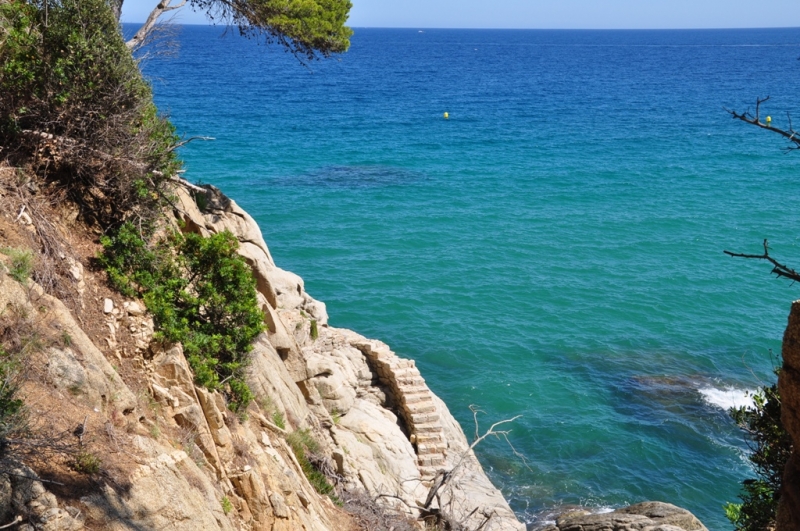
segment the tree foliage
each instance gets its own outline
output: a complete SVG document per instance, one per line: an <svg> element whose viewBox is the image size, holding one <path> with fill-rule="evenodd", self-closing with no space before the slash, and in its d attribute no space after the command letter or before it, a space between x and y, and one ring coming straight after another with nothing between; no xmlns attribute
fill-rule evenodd
<svg viewBox="0 0 800 531"><path fill-rule="evenodd" d="M738 531L762 531L774 527L780 494L783 471L791 453L792 441L781 421L781 403L776 383L759 389L753 396L753 405L740 407L731 409L731 415L737 424L746 434L751 451L749 458L756 473L757 478L744 480L741 496L742 504L729 503L725 506L726 514Z"/></svg>
<svg viewBox="0 0 800 531"><path fill-rule="evenodd" d="M198 235L174 232L152 245L147 244L133 224L125 224L113 235L102 239L104 251L100 258L113 285L124 294L142 296L149 310L153 313L158 339L182 343L186 357L194 372L197 383L211 390L224 389L228 395L230 407L235 410L248 404L254 397L244 381L243 372L247 364L252 341L263 331L263 315L257 303L255 282L251 270L242 257L237 254L238 242L230 232L223 232L204 238Z"/></svg>
<svg viewBox="0 0 800 531"><path fill-rule="evenodd" d="M243 36L262 37L268 42L277 42L296 56L314 59L318 54L327 57L335 53L345 52L349 47L349 38L353 33L346 23L352 5L349 0L184 0L176 5L171 5L171 0L162 0L155 7L145 23L128 43L129 48L137 48L147 41L160 16L169 11L183 7L188 2L194 10L205 12L210 21L234 25Z"/></svg>
<svg viewBox="0 0 800 531"><path fill-rule="evenodd" d="M158 194L165 176L173 173L179 164L172 149L176 141L173 125L158 115L148 86L120 35L117 22L105 0L15 0L0 3L0 142L4 156L18 163L28 163L40 176L59 182L104 225L113 223L121 217L146 217L159 205Z"/></svg>

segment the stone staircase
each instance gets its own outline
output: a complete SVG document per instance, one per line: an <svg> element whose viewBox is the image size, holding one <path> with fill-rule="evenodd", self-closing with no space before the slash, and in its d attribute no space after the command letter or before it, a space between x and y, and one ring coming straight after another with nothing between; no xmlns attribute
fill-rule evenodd
<svg viewBox="0 0 800 531"><path fill-rule="evenodd" d="M378 375L380 382L388 387L394 396L397 406L397 411L404 421L409 433L410 440L418 454L417 462L423 482L430 482L435 476L438 470L444 467L447 444L432 395L413 360L400 358L390 350L388 346L378 341L368 340L360 340L350 343L366 356L371 367Z"/></svg>

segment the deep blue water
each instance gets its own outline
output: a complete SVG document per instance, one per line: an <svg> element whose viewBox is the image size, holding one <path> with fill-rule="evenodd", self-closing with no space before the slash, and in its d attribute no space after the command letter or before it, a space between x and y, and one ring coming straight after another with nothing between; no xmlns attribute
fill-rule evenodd
<svg viewBox="0 0 800 531"><path fill-rule="evenodd" d="M471 434L470 403L481 406L485 423L520 414L509 440L527 458L527 468L504 443L489 441L478 449L480 458L521 517L533 523L553 506L575 503L606 508L656 498L689 508L712 530L730 529L720 506L737 498L739 482L750 474L741 436L721 406L772 377L770 351L778 352L789 305L798 290L768 276L768 265L726 257L722 249L759 253L762 239L769 238L776 256L798 265L798 154L784 154L780 138L731 119L723 107L745 110L760 96L773 97L763 110L785 127L787 111L799 116L800 29L677 31L542 31L357 29L348 54L305 66L281 50L222 33L220 27L183 27L178 57L149 59L143 66L153 82L157 102L184 134L213 136L216 142L193 142L183 149L188 179L216 184L258 219L277 264L304 277L308 292L327 303L332 323L386 341L401 355L416 359L428 382Z"/></svg>

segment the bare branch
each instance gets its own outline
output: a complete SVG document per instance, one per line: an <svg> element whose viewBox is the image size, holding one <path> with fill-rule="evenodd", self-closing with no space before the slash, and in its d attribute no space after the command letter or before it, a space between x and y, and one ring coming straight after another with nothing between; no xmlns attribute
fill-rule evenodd
<svg viewBox="0 0 800 531"><path fill-rule="evenodd" d="M484 412L474 405L470 405L475 425L475 439L469 447L459 455L453 467L448 470L439 470L433 481L421 510L423 519L431 518L436 521L445 521L449 525L448 529L466 529L463 524L474 515L478 508L476 508L463 518L461 522L456 522L452 513L452 506L442 506L442 496L447 497L447 488L465 462L467 458L474 455L474 448L488 437L492 436L505 439L511 447L515 455L522 457L520 453L510 445L508 437L510 430L501 430L497 428L519 419L521 415L495 422L481 436L477 415ZM484 519L476 529L483 529L495 514L489 515L484 513ZM433 501L437 501L438 509L433 506ZM454 503L451 496L450 504ZM526 467L528 462L524 460Z"/></svg>
<svg viewBox="0 0 800 531"><path fill-rule="evenodd" d="M130 40L126 41L126 46L132 51L136 50L146 42L148 36L153 30L158 20L164 13L181 8L187 3L187 0L182 0L179 4L172 6L170 4L173 0L161 0L151 12L143 25Z"/></svg>
<svg viewBox="0 0 800 531"><path fill-rule="evenodd" d="M14 520L7 524L0 526L0 529L4 529L9 528L13 526L18 523L23 521L23 519L21 515L17 515L14 519Z"/></svg>
<svg viewBox="0 0 800 531"><path fill-rule="evenodd" d="M766 98L757 98L755 116L748 111L741 113L729 109L725 109L734 119L738 119L763 129L777 133L785 138L794 145L784 148L785 152L800 149L800 133L794 130L789 114L787 113L789 120L789 128L785 130L771 125L771 121L768 116L766 124L760 120L760 105L770 99L768 95Z"/></svg>
<svg viewBox="0 0 800 531"><path fill-rule="evenodd" d="M174 151L179 148L195 140L210 141L215 140L215 137L199 136L193 136L178 143L170 147L168 151Z"/></svg>
<svg viewBox="0 0 800 531"><path fill-rule="evenodd" d="M723 252L728 255L734 257L739 257L749 259L759 259L766 260L773 265L772 273L779 277L784 277L796 282L800 280L800 273L776 260L769 255L768 241L766 238L763 243L764 253L759 255L755 254L736 253L725 250Z"/></svg>

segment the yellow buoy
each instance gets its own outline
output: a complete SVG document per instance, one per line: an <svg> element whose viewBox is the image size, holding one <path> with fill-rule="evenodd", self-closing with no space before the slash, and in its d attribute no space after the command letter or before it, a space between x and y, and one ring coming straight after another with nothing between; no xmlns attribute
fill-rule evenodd
<svg viewBox="0 0 800 531"><path fill-rule="evenodd" d="M449 114L448 112L444 112L443 116L445 120L449 119Z"/></svg>
<svg viewBox="0 0 800 531"><path fill-rule="evenodd" d="M766 121L767 125L771 125L771 120L772 122L771 116L767 116L766 119Z"/></svg>

